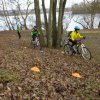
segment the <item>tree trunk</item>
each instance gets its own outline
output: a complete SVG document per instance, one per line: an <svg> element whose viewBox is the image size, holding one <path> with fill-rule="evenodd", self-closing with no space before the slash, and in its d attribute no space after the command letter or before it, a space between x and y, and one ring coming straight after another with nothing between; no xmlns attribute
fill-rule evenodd
<svg viewBox="0 0 100 100"><path fill-rule="evenodd" d="M48 47L51 47L52 45L52 19L53 21L52 17L52 13L53 9L52 10L53 6L53 0L50 0L50 4L49 15L49 33L47 38L48 40L48 45L47 43Z"/></svg>
<svg viewBox="0 0 100 100"><path fill-rule="evenodd" d="M100 23L99 21L98 28L100 28Z"/></svg>
<svg viewBox="0 0 100 100"><path fill-rule="evenodd" d="M14 30L14 27L10 19L8 9L7 11L6 1L4 0L4 2L6 13L7 16L6 16L10 25L12 30Z"/></svg>
<svg viewBox="0 0 100 100"><path fill-rule="evenodd" d="M32 2L30 2L30 0L27 0L26 12L25 15L23 15L22 11L21 11L21 6L20 6L19 1L16 1L19 12L19 13L21 16L24 22L24 27L25 29L28 29L26 21L29 15L29 12L28 11L29 11L29 7L30 7L30 5L32 4ZM24 16L25 16L25 17Z"/></svg>
<svg viewBox="0 0 100 100"><path fill-rule="evenodd" d="M43 36L43 33L41 28L41 24L40 11L39 4L39 0L34 0L34 3L35 7L34 5L35 9L36 19L36 23L39 31L40 33L40 45L42 46L46 45L45 44Z"/></svg>
<svg viewBox="0 0 100 100"><path fill-rule="evenodd" d="M63 30L63 21L62 23L63 19L64 12L66 1L67 0L60 0L59 7L59 12L58 25L58 29L57 42L57 47L60 47L62 38Z"/></svg>
<svg viewBox="0 0 100 100"><path fill-rule="evenodd" d="M44 1L46 0L42 0L42 7L44 15L45 27L46 33L46 37L48 37L49 31L48 23L47 18L45 5ZM48 38L47 40L47 45L48 43Z"/></svg>
<svg viewBox="0 0 100 100"><path fill-rule="evenodd" d="M9 29L10 31L11 29L11 27L8 20L5 10L5 6L3 0L2 3L4 14L3 12L5 19L5 23L6 21L7 26Z"/></svg>
<svg viewBox="0 0 100 100"><path fill-rule="evenodd" d="M54 0L53 3L53 13L52 11L53 15L52 13L53 18L52 23L53 23L52 26L52 46L55 47L56 47L57 43L57 31L56 18L56 12L57 0Z"/></svg>

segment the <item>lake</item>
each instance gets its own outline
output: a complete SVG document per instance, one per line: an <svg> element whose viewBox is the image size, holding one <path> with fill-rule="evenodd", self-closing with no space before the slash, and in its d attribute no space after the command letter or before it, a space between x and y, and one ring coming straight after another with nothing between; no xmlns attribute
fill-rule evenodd
<svg viewBox="0 0 100 100"><path fill-rule="evenodd" d="M89 14L85 15L87 14L81 14L73 15L70 13L66 13L64 14L63 23L65 29L68 24L68 26L67 30L69 31L73 30L76 25L80 26L81 29L83 29L82 25L79 24L74 21L75 20L77 20L85 25L86 24L83 20L84 15L90 24L90 21L91 23L90 16ZM36 23L35 14L32 14L28 16L27 21L27 25L30 30L35 24ZM8 29L6 25L4 19L5 21L4 17L0 17L0 30L8 30ZM96 14L95 16L94 23L94 28L97 28L100 21L100 14ZM18 20L16 24L16 21L15 19L14 16L10 16L11 21L13 24L15 28L15 30L17 25L18 23L19 25ZM41 16L42 23L44 23L44 18L42 13ZM20 15L19 17L21 22L23 25L23 21ZM58 19L58 12L57 14L57 21Z"/></svg>

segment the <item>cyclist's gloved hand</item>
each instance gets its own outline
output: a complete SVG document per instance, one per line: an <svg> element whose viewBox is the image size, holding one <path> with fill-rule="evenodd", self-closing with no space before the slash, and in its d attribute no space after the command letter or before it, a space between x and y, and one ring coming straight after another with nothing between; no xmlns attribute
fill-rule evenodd
<svg viewBox="0 0 100 100"><path fill-rule="evenodd" d="M83 38L84 39L86 39L85 35Z"/></svg>

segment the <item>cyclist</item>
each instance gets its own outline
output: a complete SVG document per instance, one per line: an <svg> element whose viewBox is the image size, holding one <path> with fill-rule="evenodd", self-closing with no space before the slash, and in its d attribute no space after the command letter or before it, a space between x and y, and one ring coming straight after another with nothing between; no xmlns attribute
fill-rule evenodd
<svg viewBox="0 0 100 100"><path fill-rule="evenodd" d="M39 35L39 33L37 27L38 26L34 26L31 32L32 38L34 42L35 40Z"/></svg>
<svg viewBox="0 0 100 100"><path fill-rule="evenodd" d="M21 31L21 29L17 24L17 28L16 31L20 40L21 37L21 33L20 35Z"/></svg>
<svg viewBox="0 0 100 100"><path fill-rule="evenodd" d="M85 36L83 36L79 33L80 27L79 26L75 26L74 31L73 31L69 34L68 39L72 44L72 46L75 52L77 52L77 43L79 39L85 39Z"/></svg>

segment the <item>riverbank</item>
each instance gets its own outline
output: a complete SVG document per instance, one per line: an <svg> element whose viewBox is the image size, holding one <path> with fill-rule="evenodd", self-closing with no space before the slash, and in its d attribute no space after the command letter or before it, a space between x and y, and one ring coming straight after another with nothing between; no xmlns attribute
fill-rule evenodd
<svg viewBox="0 0 100 100"><path fill-rule="evenodd" d="M100 28L98 29L84 29L79 32L83 33L100 33ZM8 32L12 33L16 33L16 31L14 30L8 31L10 30L6 30L4 31L0 31L1 35L3 33L10 33ZM28 32L28 33L32 31L30 30L22 30L22 34L24 31L25 33Z"/></svg>

